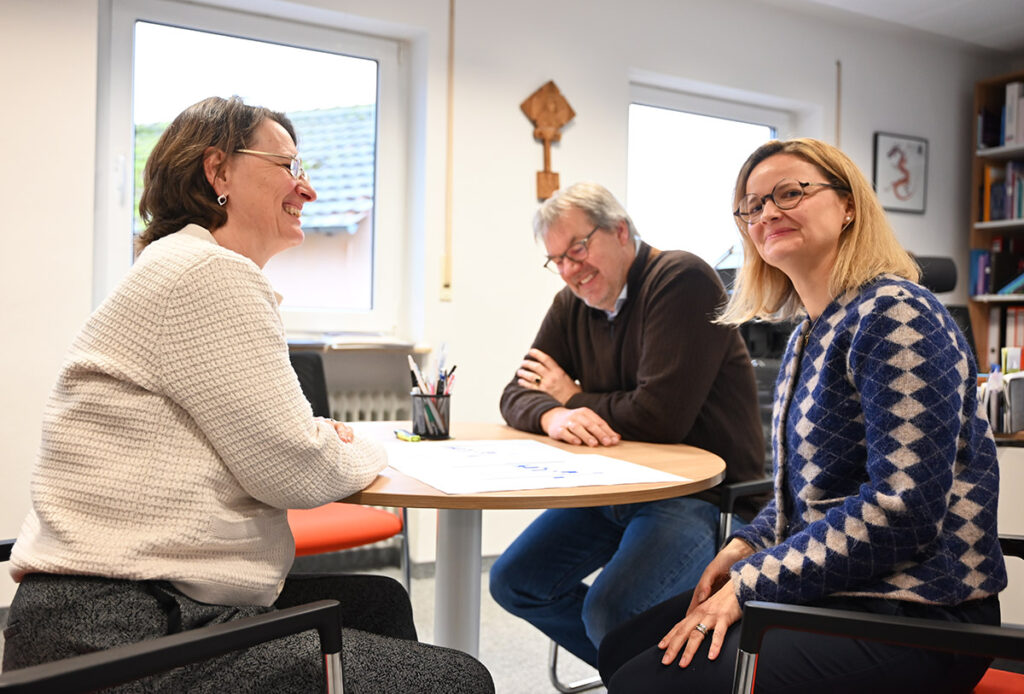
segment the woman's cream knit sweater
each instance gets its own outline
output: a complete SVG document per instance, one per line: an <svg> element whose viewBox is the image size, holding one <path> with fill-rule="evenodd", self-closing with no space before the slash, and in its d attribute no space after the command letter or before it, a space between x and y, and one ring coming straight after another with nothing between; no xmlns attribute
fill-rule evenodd
<svg viewBox="0 0 1024 694"><path fill-rule="evenodd" d="M214 604L272 604L293 561L294 545L284 509L312 507L347 496L365 487L387 463L382 447L368 440L341 443L330 423L313 417L288 360L286 342L274 292L255 263L217 244L208 230L192 225L150 245L118 287L90 318L72 346L45 409L40 452L31 484L31 508L14 547L11 568L15 581L32 572L93 575L140 580L166 579L191 598Z"/></svg>

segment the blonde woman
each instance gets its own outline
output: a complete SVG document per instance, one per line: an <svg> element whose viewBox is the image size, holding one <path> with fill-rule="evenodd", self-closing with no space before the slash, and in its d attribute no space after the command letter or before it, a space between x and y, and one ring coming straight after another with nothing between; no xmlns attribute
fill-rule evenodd
<svg viewBox="0 0 1024 694"><path fill-rule="evenodd" d="M952 318L932 294L917 284L919 269L897 240L868 181L846 155L824 142L803 139L769 142L754 152L742 167L735 186L735 215L746 253L734 294L720 320L731 325L756 317L770 320L804 318L789 340L776 387L773 421L775 496L750 525L737 531L706 569L694 591L660 604L610 634L601 647L599 662L610 692L729 691L743 605L748 600L803 604L968 623L999 624L998 594L1007 581L995 525L998 479L995 445L987 422L978 415L975 394L976 367L970 349ZM757 691L924 691L969 692L988 666L986 660L818 635L786 633L767 640L758 666Z"/></svg>

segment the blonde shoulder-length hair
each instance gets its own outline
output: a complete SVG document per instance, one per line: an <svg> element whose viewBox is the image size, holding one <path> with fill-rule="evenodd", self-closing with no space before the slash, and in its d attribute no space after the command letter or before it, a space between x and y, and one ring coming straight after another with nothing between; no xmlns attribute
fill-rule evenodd
<svg viewBox="0 0 1024 694"><path fill-rule="evenodd" d="M777 154L792 154L816 166L826 181L846 190L835 190L838 195L852 199L853 220L840 235L837 257L830 276L829 289L833 298L882 274L891 273L916 282L920 279L920 269L912 257L899 243L870 184L854 163L838 149L821 141L805 138L784 141L770 140L752 153L741 168L736 181L733 205L735 210L746 193L747 181L753 169L765 160ZM761 258L749 236L746 222L736 217L744 249L744 262L737 274L731 298L717 322L728 324L739 324L754 318L772 321L791 320L803 311L803 306L789 278L780 270L768 264Z"/></svg>

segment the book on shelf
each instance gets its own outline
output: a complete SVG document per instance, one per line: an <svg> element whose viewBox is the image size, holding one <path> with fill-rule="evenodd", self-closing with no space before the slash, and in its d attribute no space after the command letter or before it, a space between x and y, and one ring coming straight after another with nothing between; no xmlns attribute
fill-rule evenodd
<svg viewBox="0 0 1024 694"><path fill-rule="evenodd" d="M1021 371L1021 347L1013 346L1015 347L1003 347L1001 353L1001 370L1003 374L1009 374Z"/></svg>
<svg viewBox="0 0 1024 694"><path fill-rule="evenodd" d="M1015 81L1005 84L1005 112L1003 145L1012 146L1022 143L1018 138L1019 126L1019 120L1021 116L1019 105L1024 92L1024 83Z"/></svg>
<svg viewBox="0 0 1024 694"><path fill-rule="evenodd" d="M988 367L996 366L1005 374L1021 370L1020 355L1024 346L1024 303L1005 306L990 306L987 341L987 363L983 366Z"/></svg>
<svg viewBox="0 0 1024 694"><path fill-rule="evenodd" d="M1007 284L996 291L997 294L1002 295L1006 295L1018 293L1024 293L1024 273L1016 277Z"/></svg>
<svg viewBox="0 0 1024 694"><path fill-rule="evenodd" d="M994 293L1014 293L1016 289L1006 289L1010 284L1019 279L1024 272L1024 239L1011 235L1005 244L1001 235L992 237L991 250L971 248L968 271L969 291L971 295L984 295Z"/></svg>
<svg viewBox="0 0 1024 694"><path fill-rule="evenodd" d="M1006 317L1006 323L1004 345L1008 347L1020 349L1024 344L1024 306L1012 306L1007 308ZM1003 373L1009 373L1005 368Z"/></svg>
<svg viewBox="0 0 1024 694"><path fill-rule="evenodd" d="M1024 160L1012 160L1002 164L985 164L983 168L982 187L979 193L980 199L981 221L995 221L1024 218Z"/></svg>
<svg viewBox="0 0 1024 694"><path fill-rule="evenodd" d="M1001 110L985 108L978 113L977 118L978 149L983 149L993 147L998 147L1001 143L1001 126L1002 114Z"/></svg>
<svg viewBox="0 0 1024 694"><path fill-rule="evenodd" d="M986 362L985 367L987 368L1000 363L1000 346L1002 342L1002 330L1001 309L997 304L989 307L989 313Z"/></svg>
<svg viewBox="0 0 1024 694"><path fill-rule="evenodd" d="M1024 272L1024 257L1015 238L1011 237L1008 249L1001 252L992 252L989 257L988 284L986 293L995 292L1007 286Z"/></svg>
<svg viewBox="0 0 1024 694"><path fill-rule="evenodd" d="M969 279L970 293L973 295L981 295L988 294L991 288L990 275L990 252L984 249L970 249Z"/></svg>
<svg viewBox="0 0 1024 694"><path fill-rule="evenodd" d="M1016 133L1016 145L1024 145L1024 93L1018 100L1017 114L1018 114Z"/></svg>
<svg viewBox="0 0 1024 694"><path fill-rule="evenodd" d="M1024 161L1008 161L1005 167L1004 184L1005 191L1001 219L1019 219L1024 218ZM1018 142L1024 146L1024 136ZM993 201L993 216L997 212Z"/></svg>
<svg viewBox="0 0 1024 694"><path fill-rule="evenodd" d="M982 108L976 115L977 148L980 150L995 147L1024 145L1024 81L1016 80L1003 85L1003 103L997 107Z"/></svg>
<svg viewBox="0 0 1024 694"><path fill-rule="evenodd" d="M981 194L982 212L982 217L981 221L994 221L992 204L995 190L999 189L1001 194L1005 197L1005 190L1006 168L1004 165L992 164L985 164L983 168L983 178Z"/></svg>

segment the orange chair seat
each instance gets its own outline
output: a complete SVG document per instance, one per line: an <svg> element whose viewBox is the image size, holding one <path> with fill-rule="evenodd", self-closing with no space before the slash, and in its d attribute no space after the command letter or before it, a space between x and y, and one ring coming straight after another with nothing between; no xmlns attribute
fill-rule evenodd
<svg viewBox="0 0 1024 694"><path fill-rule="evenodd" d="M329 503L323 506L311 509L288 509L288 521L295 540L296 556L304 556L336 551L361 546L389 538L403 531L401 516L386 510L358 505L338 503Z"/></svg>
<svg viewBox="0 0 1024 694"><path fill-rule="evenodd" d="M973 690L973 694L1019 694L1024 691L1024 674L989 668L983 678Z"/></svg>

